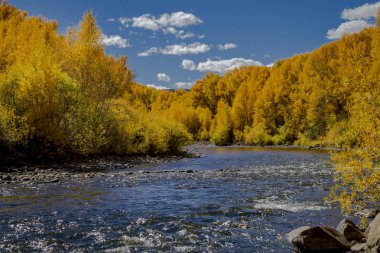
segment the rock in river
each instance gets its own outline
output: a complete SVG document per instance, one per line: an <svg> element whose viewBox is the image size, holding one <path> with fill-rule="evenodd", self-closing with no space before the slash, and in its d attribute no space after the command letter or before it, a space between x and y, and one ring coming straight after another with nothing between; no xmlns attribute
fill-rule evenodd
<svg viewBox="0 0 380 253"><path fill-rule="evenodd" d="M297 247L301 252L345 252L349 251L351 247L351 243L339 232L331 227L325 226L317 226L312 228L306 229L299 229L298 234L292 238L293 245ZM294 230L290 233L295 232Z"/></svg>

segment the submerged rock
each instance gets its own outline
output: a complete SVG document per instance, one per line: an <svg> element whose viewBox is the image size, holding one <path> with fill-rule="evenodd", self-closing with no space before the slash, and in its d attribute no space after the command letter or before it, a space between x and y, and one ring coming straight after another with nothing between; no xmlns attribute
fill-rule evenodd
<svg viewBox="0 0 380 253"><path fill-rule="evenodd" d="M302 252L345 252L349 251L352 245L342 234L333 228L326 226L318 226L304 230L292 239L292 244L298 248Z"/></svg>
<svg viewBox="0 0 380 253"><path fill-rule="evenodd" d="M338 231L349 241L354 241L358 242L362 241L365 237L365 236L360 230L351 220L343 219L338 225L336 229Z"/></svg>

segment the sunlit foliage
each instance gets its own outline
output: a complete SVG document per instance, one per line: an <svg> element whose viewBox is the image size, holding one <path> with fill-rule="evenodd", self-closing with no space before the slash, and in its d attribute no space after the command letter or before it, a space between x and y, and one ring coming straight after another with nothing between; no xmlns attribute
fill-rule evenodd
<svg viewBox="0 0 380 253"><path fill-rule="evenodd" d="M344 150L333 155L333 163L336 169L335 174L335 182L330 198L331 201L339 201L344 211L350 213L361 211L369 206L378 205L380 198L380 49L380 13L379 11L376 27L372 37L370 52L365 54L365 59L358 57L362 64L358 64L356 71L361 75L356 82L361 83L351 94L348 110L349 118L344 137L345 143ZM361 68L366 61L366 69Z"/></svg>
<svg viewBox="0 0 380 253"><path fill-rule="evenodd" d="M66 35L60 35L57 30L57 23L40 17L33 17L4 2L0 8L0 142L32 158L47 158L67 155L71 153L86 155L112 153L125 154L150 153L159 154L179 152L181 146L191 139L183 124L149 113L154 100L158 95L157 91L133 83L133 73L128 67L126 57L117 58L107 55L101 42L101 31L92 12L86 12L81 22L68 30ZM121 110L127 114L122 116L116 113ZM142 137L141 143L134 143Z"/></svg>

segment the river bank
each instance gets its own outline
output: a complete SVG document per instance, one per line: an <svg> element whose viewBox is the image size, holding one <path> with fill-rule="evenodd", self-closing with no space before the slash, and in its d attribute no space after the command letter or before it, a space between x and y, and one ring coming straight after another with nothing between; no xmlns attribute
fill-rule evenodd
<svg viewBox="0 0 380 253"><path fill-rule="evenodd" d="M149 165L171 163L187 158L201 158L203 155L197 151L201 148L213 148L220 147L211 142L195 142L191 145L185 147L182 153L174 155L158 156L142 155L126 156L122 157L118 156L101 156L93 158L87 158L83 157L79 158L60 160L56 162L50 161L42 163L18 161L9 162L4 165L0 166L0 184L23 183L56 183L68 178L92 178L102 176L106 176L106 173L117 170L134 168L143 164ZM333 147L328 147L320 145L310 146L281 145L265 146L254 146L236 143L228 146L222 146L225 148L246 148L291 150L318 150L335 151L340 149Z"/></svg>
<svg viewBox="0 0 380 253"><path fill-rule="evenodd" d="M96 158L91 158L68 161L60 163L28 164L24 163L23 167L19 165L7 165L0 168L0 184L23 183L31 183L35 184L48 183L57 183L64 179L75 178L79 179L84 178L104 177L110 172L118 170L129 169L142 165L150 165L170 163L176 162L183 159L190 158L196 158L201 157L202 154L186 152L182 152L181 154L164 156L151 156L147 155L141 156L131 156L125 157L111 156Z"/></svg>
<svg viewBox="0 0 380 253"><path fill-rule="evenodd" d="M218 146L211 142L207 141L197 141L191 145L187 147L191 147L197 148L202 147L237 147L258 148L279 149L303 149L308 150L306 149L313 150L318 150L335 151L339 151L343 149L339 147L329 146L327 146L322 144L308 145L303 146L297 145L290 145L286 144L280 145L268 145L262 146L254 145L250 145L242 143L234 143L230 145L222 146Z"/></svg>

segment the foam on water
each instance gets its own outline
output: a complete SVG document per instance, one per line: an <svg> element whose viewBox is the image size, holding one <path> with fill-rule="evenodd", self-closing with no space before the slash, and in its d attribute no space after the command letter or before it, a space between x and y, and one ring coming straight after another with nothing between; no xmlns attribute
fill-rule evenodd
<svg viewBox="0 0 380 253"><path fill-rule="evenodd" d="M258 203L253 206L257 209L263 209L278 210L282 210L295 213L306 211L319 211L327 209L327 207L323 205L319 205L318 203L309 202L299 203L276 202L266 202L262 203Z"/></svg>

